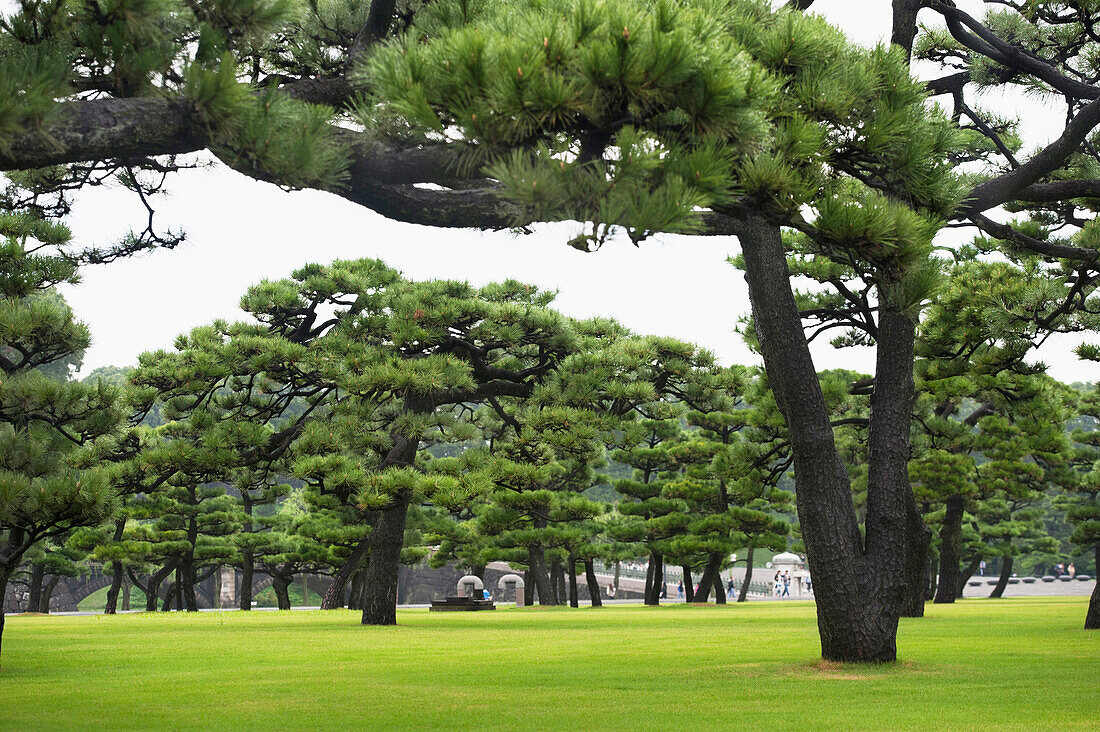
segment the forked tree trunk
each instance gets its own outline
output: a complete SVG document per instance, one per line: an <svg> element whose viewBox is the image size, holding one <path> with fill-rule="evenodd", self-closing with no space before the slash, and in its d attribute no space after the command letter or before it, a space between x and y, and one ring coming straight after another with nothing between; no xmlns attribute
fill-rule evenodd
<svg viewBox="0 0 1100 732"><path fill-rule="evenodd" d="M354 548L344 563L335 573L322 599L321 609L328 610L344 607L344 596L349 581L361 568L369 553L369 536L362 539ZM373 527L377 520L371 522Z"/></svg>
<svg viewBox="0 0 1100 732"><path fill-rule="evenodd" d="M884 308L880 315L874 391L871 402L866 539L860 534L848 476L835 444L834 435L791 286L785 248L778 228L753 213L736 222L743 252L755 328L770 385L788 427L796 477L796 503L814 584L822 656L827 660L849 662L891 662L896 660L896 633L900 611L906 538L905 501L909 490L907 469L913 393L913 354L915 318Z"/></svg>
<svg viewBox="0 0 1100 732"><path fill-rule="evenodd" d="M699 589L693 601L700 603L704 603L708 601L710 593L714 585L715 579L718 575L723 558L721 554L715 553L710 553L702 575L699 582Z"/></svg>
<svg viewBox="0 0 1100 732"><path fill-rule="evenodd" d="M1089 630L1095 630L1100 629L1100 578L1095 578L1095 583L1086 614L1084 629ZM1094 551L1096 572L1100 575L1100 542L1094 546ZM2 612L0 612L0 631L2 631Z"/></svg>
<svg viewBox="0 0 1100 732"><path fill-rule="evenodd" d="M989 598L1002 598L1012 571L1014 560L1012 556L1003 556L1001 571L996 585L990 595Z"/></svg>
<svg viewBox="0 0 1100 732"><path fill-rule="evenodd" d="M954 495L947 498L945 505L945 513L940 535L940 557L937 587L934 602L938 604L952 603L956 600L961 557L961 528L963 516L963 499L961 495Z"/></svg>
<svg viewBox="0 0 1100 732"><path fill-rule="evenodd" d="M410 497L402 492L394 496L392 505L382 510L377 524L368 538L370 558L365 572L362 620L363 625L396 625L397 588L399 577L401 555Z"/></svg>
<svg viewBox="0 0 1100 732"><path fill-rule="evenodd" d="M747 599L747 595L753 572L753 564L755 547L749 546L746 561L746 569L744 578L738 595L737 602L745 602Z"/></svg>
<svg viewBox="0 0 1100 732"><path fill-rule="evenodd" d="M156 612L160 592L160 588L165 578L169 577L175 566L175 560L170 560L166 564L151 575L148 582L147 588L144 588L146 593L146 612ZM166 603L164 607L164 611L168 610L170 606Z"/></svg>
<svg viewBox="0 0 1100 732"><path fill-rule="evenodd" d="M602 602L601 589L597 580L594 568L594 560L589 558L584 561L586 582L589 590L590 598L592 607L602 607Z"/></svg>
<svg viewBox="0 0 1100 732"><path fill-rule="evenodd" d="M682 568L682 583L684 587L685 598L685 602L690 603L694 603L696 599L690 565L684 565Z"/></svg>
<svg viewBox="0 0 1100 732"><path fill-rule="evenodd" d="M662 587L664 582L663 571L663 557L660 553L652 552L650 558L650 564L652 581L645 599L645 605L655 606L660 604L660 596Z"/></svg>

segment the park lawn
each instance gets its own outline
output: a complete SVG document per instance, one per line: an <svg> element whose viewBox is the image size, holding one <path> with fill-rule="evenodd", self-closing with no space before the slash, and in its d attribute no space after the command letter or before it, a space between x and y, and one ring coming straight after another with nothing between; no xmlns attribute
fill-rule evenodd
<svg viewBox="0 0 1100 732"><path fill-rule="evenodd" d="M927 618L902 621L898 665L874 667L820 663L813 604L802 602L758 602L720 607L503 608L485 613L398 612L398 627L361 627L356 613L342 611L164 614L68 617L17 616L7 619L0 676L0 728L26 730L99 729L463 729L478 728L547 729L789 728L806 729L1100 729L1100 632L1081 631L1087 598L964 600L951 606L928 606Z"/></svg>

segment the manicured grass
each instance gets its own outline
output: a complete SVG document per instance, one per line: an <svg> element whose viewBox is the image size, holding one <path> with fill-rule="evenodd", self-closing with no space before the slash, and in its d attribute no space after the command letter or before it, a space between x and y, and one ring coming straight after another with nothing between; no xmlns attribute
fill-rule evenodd
<svg viewBox="0 0 1100 732"><path fill-rule="evenodd" d="M902 621L899 664L886 667L839 666L819 662L814 610L809 602L751 603L737 606L580 609L502 609L489 613L400 612L398 627L361 627L354 612L276 612L8 618L0 677L0 728L27 730L94 729L456 729L485 728L544 729L792 728L803 729L1100 729L1100 633L1082 631L1085 597L963 601L953 606L929 606L928 618Z"/></svg>

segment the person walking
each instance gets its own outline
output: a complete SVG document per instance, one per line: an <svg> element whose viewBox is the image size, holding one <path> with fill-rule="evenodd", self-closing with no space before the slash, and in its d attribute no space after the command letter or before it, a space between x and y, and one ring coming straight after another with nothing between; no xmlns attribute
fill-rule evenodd
<svg viewBox="0 0 1100 732"><path fill-rule="evenodd" d="M731 575L728 581L727 586L727 598L732 599L734 595L735 590L735 586L734 581L732 575Z"/></svg>
<svg viewBox="0 0 1100 732"><path fill-rule="evenodd" d="M680 580L677 586L677 599L684 599L684 585L682 580Z"/></svg>
<svg viewBox="0 0 1100 732"><path fill-rule="evenodd" d="M790 593L789 591L791 579L789 575L788 571L784 570L781 580L782 584L782 597L789 597Z"/></svg>
<svg viewBox="0 0 1100 732"><path fill-rule="evenodd" d="M1076 569L1074 563L1071 562L1067 568L1067 573L1071 579L1075 577L1076 573Z"/></svg>
<svg viewBox="0 0 1100 732"><path fill-rule="evenodd" d="M979 566L979 572L980 576L984 576L985 575L986 563L984 559L980 561Z"/></svg>

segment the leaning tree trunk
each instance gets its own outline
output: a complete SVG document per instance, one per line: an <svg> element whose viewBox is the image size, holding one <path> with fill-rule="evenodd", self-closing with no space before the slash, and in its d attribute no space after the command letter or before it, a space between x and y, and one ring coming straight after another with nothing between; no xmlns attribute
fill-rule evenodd
<svg viewBox="0 0 1100 732"><path fill-rule="evenodd" d="M567 560L566 568L568 576L568 582L569 604L571 608L579 608L578 587L576 572L576 560L571 553Z"/></svg>
<svg viewBox="0 0 1100 732"><path fill-rule="evenodd" d="M321 602L321 609L328 610L344 607L344 596L349 581L360 569L369 553L369 536L362 539L354 548L344 563L334 574ZM372 526L376 523L372 520Z"/></svg>
<svg viewBox="0 0 1100 732"><path fill-rule="evenodd" d="M902 601L901 617L924 617L926 588L928 584L929 550L931 542L932 532L925 524L915 503L911 496L907 506L907 519L906 528L908 540L905 567L905 589Z"/></svg>
<svg viewBox="0 0 1100 732"><path fill-rule="evenodd" d="M381 511L378 523L368 538L370 558L366 568L362 617L362 625L396 625L397 586L399 578L400 562L410 497L404 493L398 493L393 500L393 505Z"/></svg>
<svg viewBox="0 0 1100 732"><path fill-rule="evenodd" d="M347 609L361 611L363 607L363 589L366 570L365 564L351 578L347 601Z"/></svg>
<svg viewBox="0 0 1100 732"><path fill-rule="evenodd" d="M941 530L939 573L937 588L934 600L937 604L954 602L957 594L961 555L961 528L963 516L963 499L961 495L953 495L947 498L944 518Z"/></svg>
<svg viewBox="0 0 1100 732"><path fill-rule="evenodd" d="M715 579L719 574L720 568L723 558L721 554L712 552L708 556L704 570L699 582L699 589L693 601L699 603L704 603L708 601L710 592L715 585Z"/></svg>
<svg viewBox="0 0 1100 732"><path fill-rule="evenodd" d="M124 568L121 561L116 560L112 562L112 582L108 591L104 613L109 615L116 613L118 597L123 582ZM116 546L122 540L126 521L125 519L118 519L115 523L115 528L113 536L113 541Z"/></svg>
<svg viewBox="0 0 1100 732"><path fill-rule="evenodd" d="M162 567L151 575L146 590L146 612L156 612L160 592L160 588L163 582L172 572L175 566L175 561L173 560L168 562ZM163 610L166 611L171 607L166 603Z"/></svg>
<svg viewBox="0 0 1100 732"><path fill-rule="evenodd" d="M745 602L747 599L747 595L752 576L755 546L749 546L746 561L746 572L738 595L737 602Z"/></svg>
<svg viewBox="0 0 1100 732"><path fill-rule="evenodd" d="M602 607L602 602L601 589L597 580L594 567L594 559L588 558L584 560L586 582L589 590L590 598L592 607Z"/></svg>
<svg viewBox="0 0 1100 732"><path fill-rule="evenodd" d="M1100 578L1095 578L1094 590L1091 595L1086 615L1084 629L1089 630L1095 630L1100 629ZM1100 543L1097 543L1094 548L1096 574L1100 574ZM2 631L2 608L0 608L0 631Z"/></svg>
<svg viewBox="0 0 1100 732"><path fill-rule="evenodd" d="M556 605L551 587L551 581L545 558L545 549L539 544L528 546L528 573L534 582L528 582L526 586L534 587L539 605ZM534 603L534 596L530 601Z"/></svg>
<svg viewBox="0 0 1100 732"><path fill-rule="evenodd" d="M131 599L132 585L129 581L124 581L121 594L122 602L121 611L131 611Z"/></svg>
<svg viewBox="0 0 1100 732"><path fill-rule="evenodd" d="M685 600L686 603L694 603L696 600L690 565L685 564L682 568L682 578L681 580L684 586Z"/></svg>
<svg viewBox="0 0 1100 732"><path fill-rule="evenodd" d="M905 544L905 496L909 490L907 470L913 391L913 350L916 320L906 314L885 309L880 316L870 428L866 538L861 537L847 472L836 447L834 435L791 286L785 249L779 228L753 213L735 222L743 251L755 329L770 385L788 428L796 478L796 503L814 584L822 656L829 661L893 662L896 658L896 636L901 600Z"/></svg>
<svg viewBox="0 0 1100 732"><path fill-rule="evenodd" d="M1005 556L1002 561L1002 566L998 581L989 597L992 598L1002 598L1012 571L1014 560L1013 556Z"/></svg>
<svg viewBox="0 0 1100 732"><path fill-rule="evenodd" d="M533 573L527 570L523 571L524 586L523 590L524 596L524 607L530 607L534 605L535 601L536 590L533 579Z"/></svg>
<svg viewBox="0 0 1100 732"><path fill-rule="evenodd" d="M252 609L253 593L254 571L254 553L251 547L242 548L241 557L241 562L242 576L240 586L240 592L238 608L243 611L249 611Z"/></svg>
<svg viewBox="0 0 1100 732"><path fill-rule="evenodd" d="M956 589L956 599L962 599L964 591L968 581L977 571L982 560L981 555L972 559L968 565L960 574L957 580Z"/></svg>

